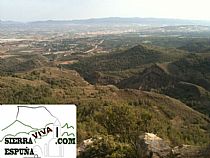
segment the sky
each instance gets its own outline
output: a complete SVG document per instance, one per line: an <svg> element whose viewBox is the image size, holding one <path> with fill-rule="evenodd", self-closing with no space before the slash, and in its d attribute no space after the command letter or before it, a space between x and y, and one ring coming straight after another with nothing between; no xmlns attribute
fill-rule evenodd
<svg viewBox="0 0 210 158"><path fill-rule="evenodd" d="M30 21L51 20L62 20L85 19L93 18L114 17L139 17L146 18L144 17L163 18L188 19L201 20L210 20L210 12L209 8L210 4L210 0L0 0L0 19L3 20L21 21L24 22Z"/></svg>

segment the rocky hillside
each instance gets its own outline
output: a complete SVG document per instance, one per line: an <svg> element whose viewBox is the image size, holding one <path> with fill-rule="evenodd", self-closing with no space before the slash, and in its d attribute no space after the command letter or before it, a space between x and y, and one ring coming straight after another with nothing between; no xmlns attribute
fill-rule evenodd
<svg viewBox="0 0 210 158"><path fill-rule="evenodd" d="M179 99L185 103L189 106L205 114L210 115L210 94L209 90L210 80L209 72L210 68L209 61L210 57L201 57L198 55L189 55L188 57L178 60L174 62L161 64L156 64L150 67L145 69L143 72L121 81L118 85L119 87L124 88L142 89L143 90L160 92L175 98Z"/></svg>
<svg viewBox="0 0 210 158"><path fill-rule="evenodd" d="M48 61L48 59L40 55L24 55L26 56L15 57L17 58L13 57L14 56L5 59L1 59L0 57L0 74L11 73L24 72L28 71L45 66L47 65Z"/></svg>
<svg viewBox="0 0 210 158"><path fill-rule="evenodd" d="M0 102L3 103L59 103L69 103L73 102L79 105L78 108L78 143L79 143L93 136L97 136L101 137L108 136L114 141L110 148L113 149L123 146L128 150L135 155L137 148L135 145L137 138L143 133L148 132L156 134L174 146L185 144L192 145L205 145L210 141L208 131L210 122L209 118L190 108L183 103L177 100L164 95L151 92L145 92L140 90L118 89L117 87L109 85L105 86L98 86L89 84L76 72L72 70L64 70L46 67L22 73L18 73L12 76L8 76L0 77L0 90L4 93L0 93ZM120 150L118 154L123 154L125 151ZM117 154L114 149L113 154Z"/></svg>
<svg viewBox="0 0 210 158"><path fill-rule="evenodd" d="M137 148L135 157L142 158L208 158L208 153L204 150L197 146L186 145L182 145L173 147L167 142L163 140L163 139L152 133L144 133L138 137L136 144ZM94 137L96 138L91 138L83 141L83 142L78 145L78 149L77 152L78 158L83 158L92 156L92 152L96 151L95 152L96 156L99 157L104 157L109 155L107 155L98 151L104 151L102 144L108 147L112 146L111 145L110 141L113 141L111 137L109 137L109 145L105 143L106 139L107 138L101 137ZM126 157L132 157L132 155L129 155L126 150L122 153L125 154L122 156ZM114 157L113 151L109 148L109 152L112 158L113 157ZM119 146L121 145L121 147L126 148L125 144L119 144ZM116 149L118 148L114 149L119 151L117 152L120 152L120 148ZM127 150L128 153L130 151L128 150ZM119 155L117 156L121 156L123 155Z"/></svg>
<svg viewBox="0 0 210 158"><path fill-rule="evenodd" d="M91 83L111 84L115 84L116 83L123 78L128 76L132 74L137 71L137 72L141 71L145 68L150 66L155 63L159 63L173 61L182 57L185 55L184 53L179 51L173 50L173 53L171 53L167 50L150 47L148 46L138 45L123 51L117 52L113 52L108 54L95 56L87 58L81 59L79 62L72 65L67 65L64 67L74 69L80 73L85 79Z"/></svg>
<svg viewBox="0 0 210 158"><path fill-rule="evenodd" d="M142 72L138 74L126 79L121 81L118 85L119 87L124 88L129 88L147 90L155 89L157 90L173 85L178 81L177 79L166 72L163 68L156 64L148 68L147 68Z"/></svg>

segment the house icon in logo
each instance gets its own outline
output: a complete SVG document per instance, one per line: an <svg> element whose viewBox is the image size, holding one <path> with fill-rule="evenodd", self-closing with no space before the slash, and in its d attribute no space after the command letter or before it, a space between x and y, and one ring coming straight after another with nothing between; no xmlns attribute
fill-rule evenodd
<svg viewBox="0 0 210 158"><path fill-rule="evenodd" d="M64 148L62 144L57 144L57 140L61 135L61 124L59 120L57 118L53 125L53 136L52 140L51 138L49 142L45 144L44 151L45 158L46 157L64 157Z"/></svg>

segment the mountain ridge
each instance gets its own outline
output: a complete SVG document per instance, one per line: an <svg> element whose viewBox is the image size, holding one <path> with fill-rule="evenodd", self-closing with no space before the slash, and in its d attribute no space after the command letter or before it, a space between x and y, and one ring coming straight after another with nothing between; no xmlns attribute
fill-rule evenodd
<svg viewBox="0 0 210 158"><path fill-rule="evenodd" d="M105 18L96 18L84 19L66 20L49 20L31 21L27 22L11 21L6 21L2 20L1 19L0 24L6 24L10 25L15 24L25 24L29 25L40 24L79 24L81 25L88 24L96 25L101 24L134 24L153 25L170 25L168 26L177 25L205 25L210 26L210 21L206 20L198 20L182 19L164 18L150 18L132 17L129 18L125 17L107 17Z"/></svg>

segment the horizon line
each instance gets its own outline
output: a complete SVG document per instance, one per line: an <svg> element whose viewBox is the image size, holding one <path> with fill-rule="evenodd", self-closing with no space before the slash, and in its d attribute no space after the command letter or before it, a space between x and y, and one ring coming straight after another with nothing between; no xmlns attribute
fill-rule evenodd
<svg viewBox="0 0 210 158"><path fill-rule="evenodd" d="M182 18L184 19L180 18L174 18L158 17L95 17L91 18L86 18L82 19L84 18L68 19L48 19L44 20L46 19L40 20L29 20L25 21L21 20L10 20L0 19L0 22L10 22L25 23L40 22L55 21L60 22L64 21L62 22L75 21L80 21L91 20L108 19L112 19L116 18L121 19L136 19L134 18L139 19L157 19L168 20L172 20L189 21L195 21L210 22L210 20L204 19L192 19Z"/></svg>

